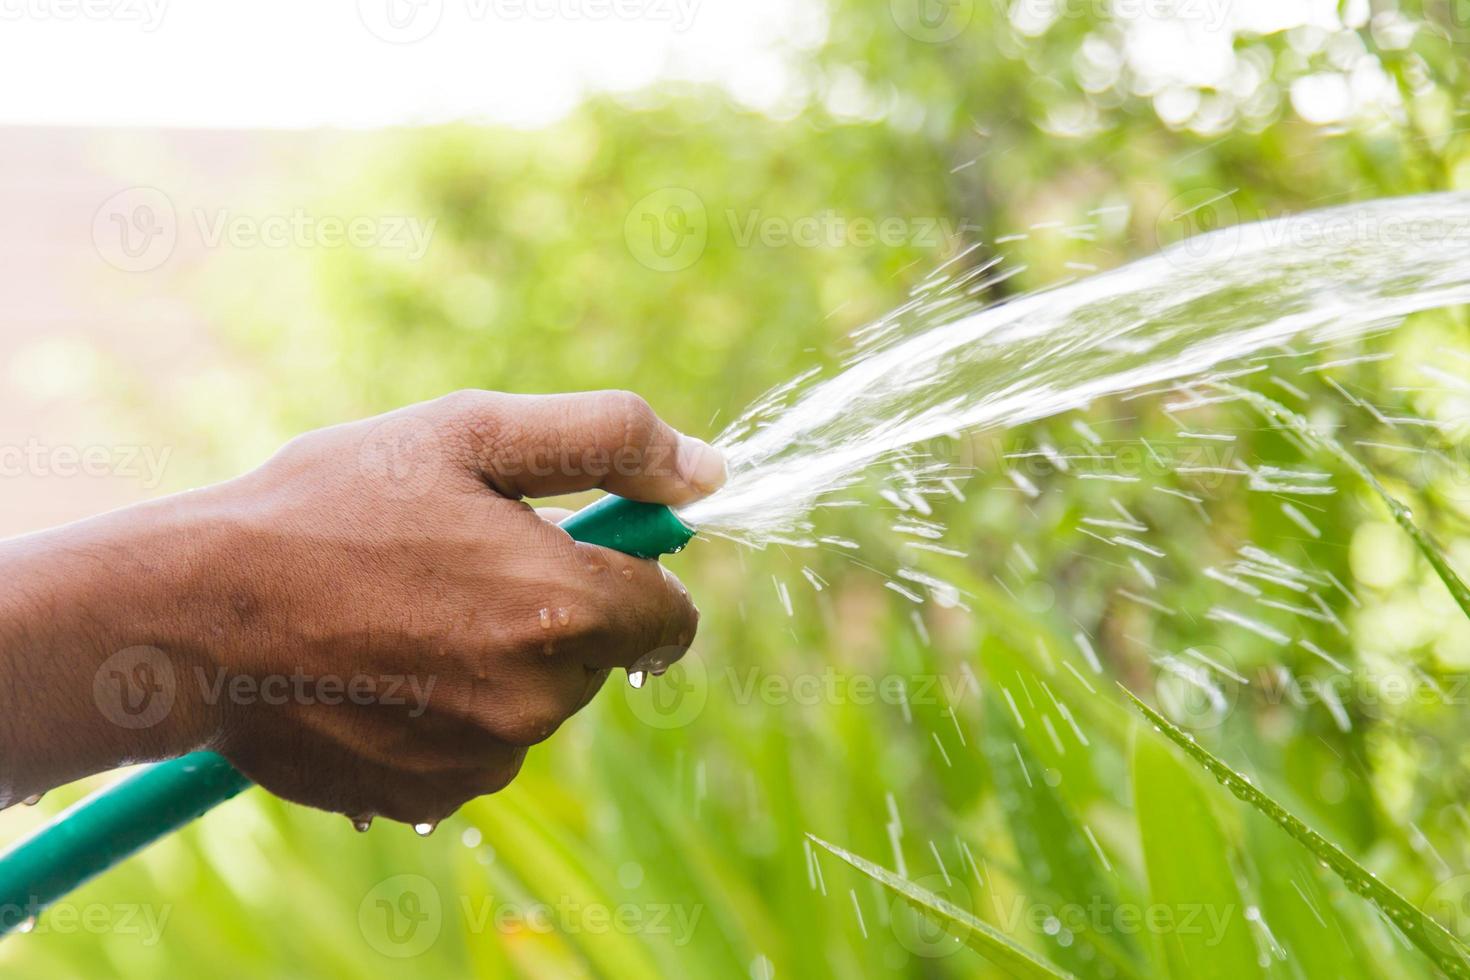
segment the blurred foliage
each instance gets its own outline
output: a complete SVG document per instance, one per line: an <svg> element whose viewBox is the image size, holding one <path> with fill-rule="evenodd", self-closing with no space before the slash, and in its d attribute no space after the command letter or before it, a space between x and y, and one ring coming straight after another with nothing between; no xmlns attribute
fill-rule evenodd
<svg viewBox="0 0 1470 980"><path fill-rule="evenodd" d="M1412 901L1466 933L1470 627L1376 496L1348 471L1240 403L1210 402L1207 391L1110 400L1074 416L942 444L965 499L933 503L962 557L913 552L891 532L892 506L824 512L819 530L862 542L859 564L839 550L751 552L710 540L671 560L705 611L691 661L639 693L615 684L532 758L514 787L471 804L427 841L393 825L354 835L345 821L252 794L78 893L75 904L168 909L160 943L117 928L43 932L0 945L0 967L17 976L173 975L678 976L1003 976L1004 972L853 870L810 849L808 832L897 871L1081 977L1205 975L1211 937L1073 923L1062 908L1148 909L1233 896L1220 963L1251 959L1270 976L1426 977L1432 970L1382 919L1282 834L1212 786L1177 783L1178 762L1124 708L1113 681L1140 692ZM958 2L930 7L831 0L826 42L795 57L798 109L781 119L738 106L718 91L677 87L594 101L541 132L460 127L394 132L323 163L341 179L318 213L412 215L437 224L421 259L397 249L316 249L228 264L201 283L232 352L229 370L152 385L160 425L213 447L196 478L224 478L294 432L469 386L521 391L635 388L675 425L710 436L771 385L841 358L850 332L896 306L931 269L980 241L958 269L1000 254L1020 273L992 290L993 300L1120 263L1201 229L1327 204L1470 185L1464 5L1302 7L1305 27L1164 35L1174 74L1152 65L1138 24L1100 7ZM1244 377L1357 452L1462 570L1470 566L1470 503L1460 451L1470 380L1462 311L1443 311L1327 352L1275 352L1269 373ZM1279 582L1252 580L1269 607L1202 571L1236 562L1253 547L1311 574L1321 607ZM1331 473L1330 495L1253 492L1239 474L1187 471L1203 463ZM880 572L916 566L961 588L962 605L914 604L886 589ZM1120 548L1087 519L1143 523L1161 556ZM1080 478L1127 459L1143 474L1135 484ZM1226 58L1213 80L1191 71L1190 45ZM1219 608L1247 610L1267 634L1210 615ZM1234 437L1190 443L1180 429Z"/></svg>

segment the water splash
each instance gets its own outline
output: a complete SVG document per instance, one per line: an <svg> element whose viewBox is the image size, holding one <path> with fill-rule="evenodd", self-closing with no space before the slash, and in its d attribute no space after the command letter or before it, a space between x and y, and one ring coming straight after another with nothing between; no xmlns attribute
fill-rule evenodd
<svg viewBox="0 0 1470 980"><path fill-rule="evenodd" d="M840 371L827 378L811 371L766 394L716 441L729 457L731 478L720 492L680 512L694 527L759 546L775 543L815 547L808 513L826 495L853 485L875 464L893 462L928 441L961 432L1021 424L1084 406L1096 398L1204 373L1242 355L1301 337L1324 343L1350 337L1419 311L1470 301L1470 193L1445 193L1374 201L1235 227L1200 236L1111 271L980 309L972 299L974 270L936 271L903 306L857 334L858 348Z"/></svg>

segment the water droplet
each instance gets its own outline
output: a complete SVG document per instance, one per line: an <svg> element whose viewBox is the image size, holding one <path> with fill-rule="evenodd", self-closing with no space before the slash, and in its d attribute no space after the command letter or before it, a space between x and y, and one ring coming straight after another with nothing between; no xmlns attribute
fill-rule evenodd
<svg viewBox="0 0 1470 980"><path fill-rule="evenodd" d="M477 847L482 843L483 835L480 829L476 827L468 827L461 833L461 841L464 846L471 848Z"/></svg>
<svg viewBox="0 0 1470 980"><path fill-rule="evenodd" d="M557 608L555 617L557 624L564 627L569 625L571 617L569 611L564 608Z"/></svg>
<svg viewBox="0 0 1470 980"><path fill-rule="evenodd" d="M622 576L626 579L631 580L633 576L633 569L630 567L626 567L621 570Z"/></svg>
<svg viewBox="0 0 1470 980"><path fill-rule="evenodd" d="M540 627L544 630L550 629L551 623L551 610L548 608L541 608L538 614Z"/></svg>
<svg viewBox="0 0 1470 980"><path fill-rule="evenodd" d="M17 928L19 933L30 933L35 930L38 921L36 916L31 916L22 921Z"/></svg>
<svg viewBox="0 0 1470 980"><path fill-rule="evenodd" d="M647 676L646 672L640 670L628 671L627 678L628 684L635 689L640 689L644 686Z"/></svg>
<svg viewBox="0 0 1470 980"><path fill-rule="evenodd" d="M422 822L414 825L414 830L416 834L422 837L428 837L435 831L437 824L433 822Z"/></svg>
<svg viewBox="0 0 1470 980"><path fill-rule="evenodd" d="M352 818L352 824L355 830L360 833L366 833L370 828L373 821L373 817L369 815Z"/></svg>
<svg viewBox="0 0 1470 980"><path fill-rule="evenodd" d="M45 793L38 793L23 799L22 803L26 806L36 806L43 798Z"/></svg>

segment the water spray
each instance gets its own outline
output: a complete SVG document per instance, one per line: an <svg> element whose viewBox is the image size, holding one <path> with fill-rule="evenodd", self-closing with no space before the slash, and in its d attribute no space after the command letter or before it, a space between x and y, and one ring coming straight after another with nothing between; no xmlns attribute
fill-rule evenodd
<svg viewBox="0 0 1470 980"><path fill-rule="evenodd" d="M195 820L250 786L251 782L220 755L204 750L154 765L77 803L43 828L0 855L0 936L34 921L50 904L157 840ZM614 549L634 557L652 559L682 550L696 532L665 506L607 496L570 516L560 524L576 541Z"/></svg>

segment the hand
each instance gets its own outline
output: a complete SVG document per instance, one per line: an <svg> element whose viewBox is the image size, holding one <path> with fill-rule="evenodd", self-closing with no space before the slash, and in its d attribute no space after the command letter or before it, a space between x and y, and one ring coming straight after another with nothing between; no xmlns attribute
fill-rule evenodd
<svg viewBox="0 0 1470 980"><path fill-rule="evenodd" d="M514 778L527 751L590 700L612 668L673 662L691 643L699 617L683 586L657 563L578 543L519 499L596 488L638 499L679 505L710 492L724 480L723 460L710 446L672 431L636 396L614 392L559 396L520 396L471 391L297 438L259 469L228 483L179 497L102 519L92 537L126 538L131 523L145 528L152 552L177 552L178 560L144 571L145 594L127 609L170 607L165 628L110 622L96 655L145 643L160 651L175 685L173 708L142 757L206 746L222 753L248 777L287 799L363 819L377 814L411 823L438 822L471 797L496 791Z"/></svg>

